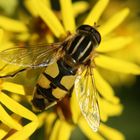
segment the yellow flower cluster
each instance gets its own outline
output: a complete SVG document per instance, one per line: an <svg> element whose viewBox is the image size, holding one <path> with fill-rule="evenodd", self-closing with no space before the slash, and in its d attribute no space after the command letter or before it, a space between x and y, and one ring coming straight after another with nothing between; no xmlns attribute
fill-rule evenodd
<svg viewBox="0 0 140 140"><path fill-rule="evenodd" d="M0 139L14 140L16 139L20 140L24 140L28 139L32 135L35 130L39 128L44 124L46 129L45 132L46 137L51 140L67 140L70 138L72 131L74 131L76 125L78 125L84 134L90 139L100 140L104 140L104 138L114 140L125 140L124 136L118 131L104 124L110 116L120 115L122 111L122 106L120 102L119 98L116 97L113 89L107 81L103 78L99 69L97 68L102 68L111 71L119 72L121 73L139 75L140 73L140 67L133 63L119 59L114 58L107 55L108 52L120 50L130 43L134 39L130 35L129 37L121 36L112 36L110 33L121 24L130 12L128 8L125 8L113 15L105 22L101 23L101 25L98 29L102 37L102 41L100 45L96 50L99 55L95 58L96 68L94 71L94 75L97 88L101 96L98 98L100 110L101 120L99 131L96 133L93 132L81 114L74 91L70 100L70 107L72 115L72 123L66 121L62 114L61 110L58 111L61 117L62 118L58 118L57 112L44 112L36 115L31 111L23 106L21 103L22 100L21 97L26 95L25 91L23 86L12 82L6 81L6 79L0 81L0 121L2 122L0 125ZM40 17L47 26L51 30L51 34L46 34L46 40L49 42L53 42L54 36L59 39L60 39L67 34L67 30L74 34L76 27L75 17L80 13L85 11L89 7L87 2L80 1L78 2L72 3L71 0L60 0L62 24L60 20L52 10L49 0L25 0L24 3L25 6L34 18ZM0 50L12 47L14 44L9 40L18 32L18 39L22 41L24 40L28 40L34 35L30 33L28 28L24 22L19 20L15 20L1 15L0 18ZM87 17L82 24L94 25L94 23L98 23L99 20L110 0L99 0L89 13ZM14 99L14 97L6 95L7 91L15 94L19 95L20 99L19 101ZM0 74L0 75L4 75L14 70L20 68L16 66L17 67L13 69L5 68L4 72ZM21 120L22 118L26 119L30 121L29 123L23 126ZM8 108L12 113L11 115L7 113L6 108Z"/></svg>

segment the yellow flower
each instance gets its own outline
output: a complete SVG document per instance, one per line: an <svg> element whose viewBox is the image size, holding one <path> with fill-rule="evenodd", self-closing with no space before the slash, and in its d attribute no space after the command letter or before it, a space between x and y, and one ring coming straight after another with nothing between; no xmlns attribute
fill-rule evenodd
<svg viewBox="0 0 140 140"><path fill-rule="evenodd" d="M45 123L45 131L47 138L52 140L69 139L71 135L72 131L74 131L76 125L78 125L82 131L89 139L104 140L104 136L107 139L118 140L122 140L125 138L121 133L114 129L109 127L104 124L108 119L109 115L110 116L120 115L122 111L122 106L120 103L119 98L116 97L112 87L109 84L101 75L100 68L121 73L139 75L140 73L140 67L135 64L121 59L117 59L107 55L111 51L116 51L123 48L133 40L133 37L117 36L113 36L112 31L116 28L122 23L129 13L129 9L125 8L113 15L105 22L101 21L101 25L98 29L102 37L102 41L100 45L96 50L99 55L95 58L96 68L94 71L96 86L100 94L99 101L101 120L102 121L99 130L99 132L95 133L93 132L81 114L74 92L71 98L66 102L68 106L66 111L63 111L62 107L58 105L55 112L51 111L46 112L36 115L22 105L21 101L25 101L21 97L25 95L24 86L3 80L1 83L0 103L13 112L13 115L11 116L6 112L4 107L0 105L1 116L0 114L0 119L2 123L0 127L0 138L11 140L19 139L23 140L28 139L35 130L40 127ZM69 31L74 34L76 27L76 23L75 18L80 12L82 8L82 12L87 9L88 5L87 3L79 2L72 4L70 0L60 0L61 11L61 15L62 23L60 21L52 10L49 1L41 0L25 0L26 7L35 19L38 15L44 23L42 24L48 27L52 31L45 32L44 36L48 42L53 42L54 39L53 34L59 41L64 36L66 36L68 30ZM40 34L37 32L30 33L26 25L23 21L15 20L8 18L4 16L0 16L0 26L5 32L4 36L10 39L16 34L19 40L23 41L37 40ZM110 0L99 0L88 15L82 24L86 24L93 25L98 22L103 12L107 6ZM20 99L16 101L11 94L7 95L6 94L5 90L10 92L19 94ZM27 124L25 125L21 125L21 117L32 121ZM9 48L8 43L10 43L13 45L9 40L6 40L6 45L2 45L1 50ZM65 117L64 113L68 113L72 114L72 116L68 114L68 117L73 118L69 120ZM3 31L1 29L0 35L2 39ZM5 70L4 74L10 71ZM10 132L14 130L12 134ZM42 27L44 30L44 26ZM18 116L14 115L17 114Z"/></svg>
<svg viewBox="0 0 140 140"><path fill-rule="evenodd" d="M115 48L114 46L120 44L120 49L116 50L111 49L113 50L107 52L109 56L112 56L118 59L122 59L123 60L128 61L139 64L140 57L139 52L139 36L140 38L139 29L139 19L137 15L138 6L137 3L138 2L134 3L131 1L124 2L123 0L122 2L116 1L111 1L109 7L104 14L105 17L110 16L111 16L111 14L115 12L115 9L119 10L120 9L119 7L120 5L124 5L124 3L130 7L131 11L131 13L129 17L124 23L120 25L120 28L115 29L114 33L113 31L113 36L122 36L126 39L125 40L124 42L123 39L119 37L118 39L119 39L113 47L113 48ZM105 79L111 83L112 85L119 86L126 85L124 86L128 86L133 85L136 79L136 76L131 74L117 73L118 72L103 70L102 68L102 73ZM109 46L112 47L108 44L104 44L105 46ZM103 48L106 49L106 47ZM111 76L108 76L109 75Z"/></svg>
<svg viewBox="0 0 140 140"><path fill-rule="evenodd" d="M114 56L112 57L116 58L120 60L120 59L131 62L139 64L139 56L140 56L138 52L139 52L139 19L135 17L134 18L135 12L138 8L132 6L136 5L137 4L130 1L128 3L128 0L125 4L127 3L131 9L132 10L129 18L124 23L120 25L120 28L115 29L114 33L113 31L113 36L120 36L113 45L104 43L106 44L103 45L108 46L108 47L105 47L104 47L103 51L106 51L107 48L110 47L114 48L109 51L105 52L110 56ZM133 75L129 73L119 73L114 71L110 71L103 69L101 69L101 70L103 77L113 85L118 86L125 85L129 86L135 83L136 77ZM124 2L120 3L119 1L111 1L111 3L109 7L106 11L104 15L106 17L111 16L111 14L115 12L115 8L116 9L120 10L119 6L125 3ZM118 47L121 47L116 50L115 49L117 47L113 47L117 45ZM122 40L126 39L125 40L125 41ZM101 49L101 48L102 47L98 48ZM119 43L119 46L118 45ZM109 75L111 76L108 76Z"/></svg>
<svg viewBox="0 0 140 140"><path fill-rule="evenodd" d="M0 125L0 139L6 139L13 140L17 138L21 140L22 139L27 139L35 130L38 126L38 119L36 115L26 108L13 99L9 97L6 93L10 92L12 97L14 98L18 100L19 98L15 98L16 97L17 97L16 94L21 98L21 96L25 96L25 91L23 86L15 83L6 81L0 80L0 110L1 112L0 119L2 123ZM12 46L12 42L11 44L9 41L2 40L4 39L4 33L2 29L0 29L0 44L2 45L1 50L8 48ZM30 122L23 126L21 123L21 119L23 118L30 120L28 121ZM16 70L10 68L10 70L7 69L6 72L7 73L10 71ZM11 112L10 115L7 111L8 108ZM9 20L7 21L11 23L9 24L12 24L12 20ZM3 74L2 72L1 75L5 75L5 70ZM1 66L3 67L4 66L1 62ZM7 28L10 29L10 28L11 27ZM5 20L4 17L3 19ZM4 105L5 107L2 106ZM13 96L12 94L13 92ZM13 133L14 131L14 135ZM16 22L15 23L16 25Z"/></svg>

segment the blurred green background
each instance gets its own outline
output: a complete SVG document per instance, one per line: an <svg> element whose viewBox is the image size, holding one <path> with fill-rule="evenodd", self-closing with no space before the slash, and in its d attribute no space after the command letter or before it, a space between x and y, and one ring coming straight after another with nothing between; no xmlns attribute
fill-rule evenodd
<svg viewBox="0 0 140 140"><path fill-rule="evenodd" d="M114 127L121 131L126 137L126 140L140 140L140 75L138 78L137 76L136 83L134 85L129 87L125 86L121 86L121 87L116 89L116 95L118 95L120 97L121 101L124 106L124 110L121 116L117 117L110 118L108 123L109 125Z"/></svg>

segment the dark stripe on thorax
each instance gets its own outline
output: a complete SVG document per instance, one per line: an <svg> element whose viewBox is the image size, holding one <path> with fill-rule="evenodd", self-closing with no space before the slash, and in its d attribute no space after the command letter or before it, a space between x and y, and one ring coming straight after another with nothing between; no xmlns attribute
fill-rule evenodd
<svg viewBox="0 0 140 140"><path fill-rule="evenodd" d="M89 37L90 36L84 36L84 38L81 43L77 46L77 50L73 53L75 54L72 54L72 59L73 57L76 61L77 60L80 54L86 49L88 45L91 40ZM92 46L91 45L91 47L92 47Z"/></svg>
<svg viewBox="0 0 140 140"><path fill-rule="evenodd" d="M70 47L69 45L67 52L68 50L68 54L71 54L73 51L75 47L80 40L82 36L81 35L77 35L72 41L70 45Z"/></svg>
<svg viewBox="0 0 140 140"><path fill-rule="evenodd" d="M92 42L89 48L88 48L84 54L79 60L79 61L83 61L82 62L89 56L92 51L93 47L93 43Z"/></svg>
<svg viewBox="0 0 140 140"><path fill-rule="evenodd" d="M87 51L85 53L79 60L79 61L83 61L89 56L92 51L98 44L96 40L94 39L92 39L91 44ZM89 37L90 37L90 36L89 35Z"/></svg>

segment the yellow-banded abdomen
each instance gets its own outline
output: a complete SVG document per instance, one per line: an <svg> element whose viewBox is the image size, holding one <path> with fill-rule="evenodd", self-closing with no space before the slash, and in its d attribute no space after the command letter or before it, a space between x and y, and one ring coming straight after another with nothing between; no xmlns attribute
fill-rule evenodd
<svg viewBox="0 0 140 140"><path fill-rule="evenodd" d="M37 84L35 90L34 97L32 101L33 104L37 109L41 110L43 110L47 107L53 104L54 104L58 101L62 99L70 90L73 86L75 79L76 69L75 71L72 67L68 67L62 59L59 60L48 67L46 69L40 76Z"/></svg>

